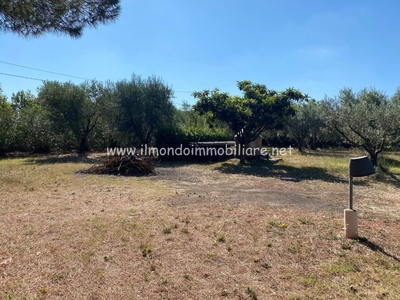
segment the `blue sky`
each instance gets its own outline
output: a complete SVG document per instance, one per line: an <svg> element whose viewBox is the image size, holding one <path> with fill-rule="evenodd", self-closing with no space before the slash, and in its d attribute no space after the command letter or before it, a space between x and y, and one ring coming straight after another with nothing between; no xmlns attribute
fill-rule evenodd
<svg viewBox="0 0 400 300"><path fill-rule="evenodd" d="M133 73L145 77L156 74L176 90L174 102L178 106L184 101L195 103L190 92L216 88L234 95L240 94L236 87L236 80L248 80L264 84L270 89L283 90L289 87L294 87L318 100L326 95L335 96L342 87L352 87L355 91L365 87L374 87L392 96L400 84L399 72L400 66L400 20L398 16L400 1L315 1L219 0L121 0L122 12L120 18L113 24L86 29L82 38L78 39L50 34L37 38L24 38L15 34L0 32L0 61L91 79L116 81L130 78ZM45 73L0 63L0 72L48 80L69 81L80 83L80 79ZM38 81L0 75L0 83L4 92L8 97L19 90L30 90L34 92L42 82Z"/></svg>

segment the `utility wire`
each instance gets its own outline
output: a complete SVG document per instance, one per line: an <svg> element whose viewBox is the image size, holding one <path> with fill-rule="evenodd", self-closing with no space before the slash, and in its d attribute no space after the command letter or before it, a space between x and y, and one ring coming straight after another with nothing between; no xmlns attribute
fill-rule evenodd
<svg viewBox="0 0 400 300"><path fill-rule="evenodd" d="M43 82L47 80L36 78L30 77L18 75L6 73L0 72L0 75L3 75L15 77L27 79L39 81L42 81ZM175 105L183 106L181 105L183 104L178 104L177 102L171 102ZM184 93L188 93L190 92L186 92Z"/></svg>
<svg viewBox="0 0 400 300"><path fill-rule="evenodd" d="M6 64L14 66L17 66L23 68L34 70L38 71L43 72L54 74L62 76L64 76L72 78L82 79L87 80L92 80L90 79L77 76L69 75L61 73L50 71L45 70L31 67L21 65L7 62L3 61L0 61L0 63Z"/></svg>
<svg viewBox="0 0 400 300"><path fill-rule="evenodd" d="M77 76L69 75L57 72L49 71L41 69L35 68L17 64L4 61L1 61L0 59L0 63L6 64L23 68L49 73L63 76L80 79L89 80L93 80L86 78ZM0 73L0 74L18 77L29 79L38 80L45 81L41 79L39 79L28 77L23 76L8 74L4 73ZM176 93L187 93L191 94L193 92L185 91L173 91Z"/></svg>
<svg viewBox="0 0 400 300"><path fill-rule="evenodd" d="M4 73L0 72L1 75L4 75L9 76L22 78L27 79L41 81L45 81L47 80L36 78L23 76L19 75Z"/></svg>
<svg viewBox="0 0 400 300"><path fill-rule="evenodd" d="M30 77L19 75L12 74L0 72L1 75L4 75L9 76L22 78L27 79L41 81L47 81L47 79L42 79ZM190 93L190 94L193 92L185 91L174 91L174 93Z"/></svg>

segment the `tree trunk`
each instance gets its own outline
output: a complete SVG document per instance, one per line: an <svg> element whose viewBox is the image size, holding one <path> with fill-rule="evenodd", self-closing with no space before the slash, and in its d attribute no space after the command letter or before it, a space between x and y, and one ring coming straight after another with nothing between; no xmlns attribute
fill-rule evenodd
<svg viewBox="0 0 400 300"><path fill-rule="evenodd" d="M78 152L79 156L82 156L86 154L87 146L87 134L82 134L81 138Z"/></svg>
<svg viewBox="0 0 400 300"><path fill-rule="evenodd" d="M236 143L236 156L240 158L240 163L243 164L245 163L245 139L243 136L237 135L235 139Z"/></svg>
<svg viewBox="0 0 400 300"><path fill-rule="evenodd" d="M302 141L298 140L297 141L298 146L298 150L301 154L303 151L303 145Z"/></svg>
<svg viewBox="0 0 400 300"><path fill-rule="evenodd" d="M312 150L316 150L317 148L316 144L316 140L317 140L315 136L313 135L310 140L310 149Z"/></svg>
<svg viewBox="0 0 400 300"><path fill-rule="evenodd" d="M245 154L243 153L241 153L240 158L240 162L241 164L245 164Z"/></svg>
<svg viewBox="0 0 400 300"><path fill-rule="evenodd" d="M370 159L373 166L376 167L378 166L378 154L380 153L373 152L375 153L370 153Z"/></svg>

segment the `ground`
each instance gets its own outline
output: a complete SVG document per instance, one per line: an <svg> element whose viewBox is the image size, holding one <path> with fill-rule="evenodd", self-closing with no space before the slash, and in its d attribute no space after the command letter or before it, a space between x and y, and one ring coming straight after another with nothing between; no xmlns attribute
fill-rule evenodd
<svg viewBox="0 0 400 300"><path fill-rule="evenodd" d="M389 157L391 175L379 176L356 180L354 190L354 204L359 213L359 240L350 240L344 236L343 212L348 202L348 185L346 171L350 153L316 153L286 157L283 162L252 161L243 166L235 159L206 163L158 162L156 168L157 175L148 177L103 176L82 174L80 170L86 169L97 159L93 156L86 160L72 156L13 159L0 160L0 206L0 290L4 299L349 299L396 299L400 293L400 198L398 178L400 164L397 156Z"/></svg>

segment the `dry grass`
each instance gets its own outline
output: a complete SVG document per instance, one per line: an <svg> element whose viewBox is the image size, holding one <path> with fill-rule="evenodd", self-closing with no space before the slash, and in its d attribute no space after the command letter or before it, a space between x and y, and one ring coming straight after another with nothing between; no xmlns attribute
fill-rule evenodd
<svg viewBox="0 0 400 300"><path fill-rule="evenodd" d="M0 161L0 239L0 290L2 299L350 299L397 299L400 292L400 220L399 191L398 186L363 178L355 187L359 212L361 240L357 241L346 239L343 234L343 197L346 193L346 156L295 155L281 164L240 167L235 160L199 166L182 166L170 167L183 176L190 171L196 179L192 182L166 176L144 177L126 177L79 175L75 171L88 168L90 164L80 160L46 160L16 159ZM272 189L286 191L288 200L314 193L318 201L327 197L339 207L332 210L307 210L299 203L278 206L250 199L248 194L240 201L229 201L230 196L221 188L230 185L240 188L257 185L261 192L253 197L267 196ZM184 195L197 201L176 201Z"/></svg>

